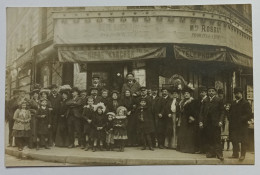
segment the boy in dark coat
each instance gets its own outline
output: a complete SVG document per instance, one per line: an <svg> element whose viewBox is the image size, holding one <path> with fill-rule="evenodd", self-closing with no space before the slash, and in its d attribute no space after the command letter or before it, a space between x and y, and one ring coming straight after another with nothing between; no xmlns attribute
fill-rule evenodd
<svg viewBox="0 0 260 175"><path fill-rule="evenodd" d="M68 119L67 117L68 125L68 133L69 141L70 145L68 147L70 148L74 147L75 138L74 135L76 131L76 134L77 132L79 145L83 147L83 143L82 139L83 131L82 113L83 109L82 104L82 100L79 96L80 91L79 90L79 89L75 87L71 89L72 94L72 98L66 102L66 104L68 107Z"/></svg>
<svg viewBox="0 0 260 175"><path fill-rule="evenodd" d="M233 153L232 158L238 158L239 156L239 143L241 143L241 154L239 160L244 160L245 158L247 146L248 126L249 123L252 118L252 114L251 107L249 103L249 102L244 99L242 94L243 92L242 88L238 87L237 86L234 90L235 98L236 98L231 105L230 112L230 120L229 118L231 133L231 139L233 146Z"/></svg>
<svg viewBox="0 0 260 175"><path fill-rule="evenodd" d="M154 131L154 128L153 117L151 108L147 106L147 99L141 99L140 101L140 105L137 110L138 124L138 129L141 136L142 142L142 146L143 144L142 150L145 150L146 148L147 145L152 152L154 150L152 144L151 137L151 133L155 132Z"/></svg>
<svg viewBox="0 0 260 175"><path fill-rule="evenodd" d="M47 106L47 99L41 99L41 105L36 114L37 120L38 131L37 132L37 145L36 149L38 150L40 145L40 143L47 149L49 149L47 141L48 141L48 137L50 132L51 125L51 121L50 112Z"/></svg>
<svg viewBox="0 0 260 175"><path fill-rule="evenodd" d="M92 122L94 115L94 108L93 103L94 105L94 100L92 96L88 96L90 97L87 97L87 105L84 106L82 117L83 117L84 131L84 135L83 139L84 138L86 142L85 149L85 151L88 151L90 147L93 143L92 144L93 139L91 135L93 133L93 129Z"/></svg>

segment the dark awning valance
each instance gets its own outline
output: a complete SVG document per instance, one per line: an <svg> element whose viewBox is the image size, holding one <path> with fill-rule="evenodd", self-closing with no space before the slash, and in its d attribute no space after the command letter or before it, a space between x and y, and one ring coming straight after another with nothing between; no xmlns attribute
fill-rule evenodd
<svg viewBox="0 0 260 175"><path fill-rule="evenodd" d="M176 59L184 59L196 61L215 61L224 62L235 63L233 64L249 67L253 67L253 63L252 58L227 48L221 47L211 46L195 45L191 45L177 44L173 46L174 50L174 54Z"/></svg>
<svg viewBox="0 0 260 175"><path fill-rule="evenodd" d="M59 46L58 49L58 57L60 62L101 62L120 61L124 61L139 60L144 59L161 58L165 58L166 56L166 47L154 46L128 46L130 47L124 46L100 46L96 47L86 46Z"/></svg>

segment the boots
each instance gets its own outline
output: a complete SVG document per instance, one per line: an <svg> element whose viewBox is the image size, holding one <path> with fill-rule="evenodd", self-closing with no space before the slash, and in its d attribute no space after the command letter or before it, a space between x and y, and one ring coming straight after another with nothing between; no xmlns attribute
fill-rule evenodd
<svg viewBox="0 0 260 175"><path fill-rule="evenodd" d="M103 151L103 145L100 145L100 151Z"/></svg>
<svg viewBox="0 0 260 175"><path fill-rule="evenodd" d="M37 140L36 146L36 150L39 150L39 142Z"/></svg>
<svg viewBox="0 0 260 175"><path fill-rule="evenodd" d="M93 146L93 147L92 151L95 152L96 150L96 146Z"/></svg>

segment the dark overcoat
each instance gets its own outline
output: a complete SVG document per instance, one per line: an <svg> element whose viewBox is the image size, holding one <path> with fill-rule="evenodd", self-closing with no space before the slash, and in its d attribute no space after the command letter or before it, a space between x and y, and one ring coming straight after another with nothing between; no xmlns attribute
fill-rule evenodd
<svg viewBox="0 0 260 175"><path fill-rule="evenodd" d="M199 118L199 122L202 122L204 126L204 127L209 126L218 126L220 121L221 122L223 123L224 115L224 107L223 100L222 100L216 96L210 101L210 99L208 96L207 99L205 101L202 111L200 111L201 114Z"/></svg>
<svg viewBox="0 0 260 175"><path fill-rule="evenodd" d="M37 127L38 127L37 131L37 135L41 134L45 135L49 134L49 130L48 125L51 124L51 120L50 113L49 109L46 106L46 109L39 108L37 111L36 115L37 117ZM45 115L45 117L43 118L40 116Z"/></svg>
<svg viewBox="0 0 260 175"><path fill-rule="evenodd" d="M249 103L249 102L244 99L241 99L238 103L235 101L233 101L231 105L229 118L230 132L231 132L230 135L232 141L242 142L243 141L247 141L248 129L248 121L252 118L252 114L251 107Z"/></svg>
<svg viewBox="0 0 260 175"><path fill-rule="evenodd" d="M167 116L165 112L164 113L166 104L171 102L172 100L173 99L168 96L167 98L161 97L159 101L158 112L158 113L156 117L157 117L158 121L158 125L157 130L158 133L165 133L166 129ZM158 115L158 114L162 114L162 115L161 119Z"/></svg>
<svg viewBox="0 0 260 175"><path fill-rule="evenodd" d="M154 127L153 116L152 112L151 107L146 106L142 108L140 106L137 110L137 115L138 123L137 121L138 131L141 133L145 134L149 134L153 132L154 132Z"/></svg>
<svg viewBox="0 0 260 175"><path fill-rule="evenodd" d="M68 107L68 111L67 113L68 117L74 117L81 118L82 116L83 108L82 103L82 99L79 97L78 97L74 99L73 98L67 101L66 104Z"/></svg>

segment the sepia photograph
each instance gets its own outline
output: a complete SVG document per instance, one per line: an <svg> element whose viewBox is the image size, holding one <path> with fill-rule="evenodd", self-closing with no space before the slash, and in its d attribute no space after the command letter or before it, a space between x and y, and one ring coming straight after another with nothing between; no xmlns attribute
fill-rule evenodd
<svg viewBox="0 0 260 175"><path fill-rule="evenodd" d="M235 4L197 5L130 6L79 6L39 7L6 7L6 42L4 152L6 167L59 166L125 166L148 165L255 165L254 116L253 48L252 23L252 4Z"/></svg>

